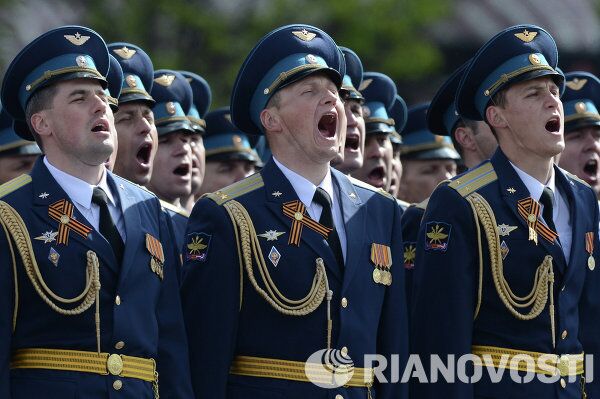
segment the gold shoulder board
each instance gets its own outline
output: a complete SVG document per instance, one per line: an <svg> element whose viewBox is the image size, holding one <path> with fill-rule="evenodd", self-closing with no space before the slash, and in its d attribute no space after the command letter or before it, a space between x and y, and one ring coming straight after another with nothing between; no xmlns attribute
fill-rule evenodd
<svg viewBox="0 0 600 399"><path fill-rule="evenodd" d="M264 186L261 174L257 173L213 193L204 195L209 198L219 205L221 205L230 200L241 196Z"/></svg>
<svg viewBox="0 0 600 399"><path fill-rule="evenodd" d="M497 176L492 165L489 161L470 171L456 179L450 182L448 186L456 190L463 198L483 187L497 180Z"/></svg>
<svg viewBox="0 0 600 399"><path fill-rule="evenodd" d="M0 186L0 198L1 198L16 190L25 185L30 183L32 180L31 176L25 174L17 177L1 185Z"/></svg>

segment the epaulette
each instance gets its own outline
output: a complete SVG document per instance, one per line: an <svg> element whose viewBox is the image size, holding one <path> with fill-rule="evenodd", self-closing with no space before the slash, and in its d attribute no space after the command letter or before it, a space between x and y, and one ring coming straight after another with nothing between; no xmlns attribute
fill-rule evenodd
<svg viewBox="0 0 600 399"><path fill-rule="evenodd" d="M209 198L219 205L248 193L264 186L264 182L260 173L256 173L248 177L213 193L204 195Z"/></svg>
<svg viewBox="0 0 600 399"><path fill-rule="evenodd" d="M591 188L591 187L588 183L577 176L568 172L563 169L561 169L565 174L566 176L572 179L581 183L586 186Z"/></svg>
<svg viewBox="0 0 600 399"><path fill-rule="evenodd" d="M426 210L429 200L429 197L423 201L414 205L416 207L423 210Z"/></svg>
<svg viewBox="0 0 600 399"><path fill-rule="evenodd" d="M484 163L472 170L451 181L448 187L452 188L458 192L463 198L483 187L497 180L497 176L492 164L489 161Z"/></svg>
<svg viewBox="0 0 600 399"><path fill-rule="evenodd" d="M1 185L0 186L0 198L1 198L31 182L32 180L31 175L23 174Z"/></svg>
<svg viewBox="0 0 600 399"><path fill-rule="evenodd" d="M395 198L390 194L386 191L380 188L375 187L369 184L355 178L351 177L349 177L350 180L352 184L369 190L380 194L390 199L395 200Z"/></svg>
<svg viewBox="0 0 600 399"><path fill-rule="evenodd" d="M165 201L161 200L160 199L161 206L166 209L170 210L183 216L187 218L189 218L190 214L185 210L179 207L173 205Z"/></svg>

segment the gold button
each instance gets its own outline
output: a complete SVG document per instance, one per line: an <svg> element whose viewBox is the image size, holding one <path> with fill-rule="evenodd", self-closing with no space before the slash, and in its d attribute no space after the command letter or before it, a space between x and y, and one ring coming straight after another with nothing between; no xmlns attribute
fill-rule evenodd
<svg viewBox="0 0 600 399"><path fill-rule="evenodd" d="M121 349L125 346L125 343L122 341L120 341L115 344L115 348L120 350Z"/></svg>
<svg viewBox="0 0 600 399"><path fill-rule="evenodd" d="M70 220L69 216L65 215L62 215L60 218L60 222L63 224L67 224L71 221Z"/></svg>
<svg viewBox="0 0 600 399"><path fill-rule="evenodd" d="M348 306L348 302L347 298L343 297L341 300L341 305L344 309L345 308Z"/></svg>
<svg viewBox="0 0 600 399"><path fill-rule="evenodd" d="M567 338L568 334L567 330L564 330L561 335L561 337L563 340Z"/></svg>
<svg viewBox="0 0 600 399"><path fill-rule="evenodd" d="M113 383L113 387L115 390L119 390L121 389L123 384L122 385L122 381L117 379Z"/></svg>
<svg viewBox="0 0 600 399"><path fill-rule="evenodd" d="M294 214L294 218L299 221L301 221L303 218L303 214L299 212L297 212Z"/></svg>
<svg viewBox="0 0 600 399"><path fill-rule="evenodd" d="M341 348L341 353L343 356L347 356L348 350L349 349L345 346Z"/></svg>
<svg viewBox="0 0 600 399"><path fill-rule="evenodd" d="M564 378L561 378L560 380L560 384L562 388L566 388L566 382Z"/></svg>
<svg viewBox="0 0 600 399"><path fill-rule="evenodd" d="M117 295L115 299L115 303L116 305L120 305L121 303L121 299L119 295Z"/></svg>
<svg viewBox="0 0 600 399"><path fill-rule="evenodd" d="M335 396L335 399L344 399L344 397L342 395L338 394Z"/></svg>

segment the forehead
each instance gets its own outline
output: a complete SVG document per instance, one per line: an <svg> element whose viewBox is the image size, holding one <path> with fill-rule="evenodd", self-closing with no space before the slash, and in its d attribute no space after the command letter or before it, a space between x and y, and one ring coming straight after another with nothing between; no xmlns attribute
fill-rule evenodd
<svg viewBox="0 0 600 399"><path fill-rule="evenodd" d="M91 79L74 79L70 80L60 81L55 84L58 92L65 94L69 94L71 92L76 90L95 91L104 91L99 81Z"/></svg>
<svg viewBox="0 0 600 399"><path fill-rule="evenodd" d="M527 90L528 89L537 87L550 86L558 87L552 78L548 76L543 76L534 79L528 80L522 82L518 82L513 84L508 87L507 92L512 91L516 92L517 91Z"/></svg>
<svg viewBox="0 0 600 399"><path fill-rule="evenodd" d="M134 112L138 111L143 113L146 112L150 112L152 111L150 107L144 102L125 102L127 103L123 103L119 104L119 111L116 113Z"/></svg>
<svg viewBox="0 0 600 399"><path fill-rule="evenodd" d="M332 81L328 75L322 72L315 72L300 80L290 85L290 87L306 85L328 85L336 87L335 83Z"/></svg>

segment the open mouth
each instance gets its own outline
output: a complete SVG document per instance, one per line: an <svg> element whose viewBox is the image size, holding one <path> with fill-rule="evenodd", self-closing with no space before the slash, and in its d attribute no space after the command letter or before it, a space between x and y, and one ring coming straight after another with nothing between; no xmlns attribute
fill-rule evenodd
<svg viewBox="0 0 600 399"><path fill-rule="evenodd" d="M558 117L554 117L547 122L545 126L546 130L553 133L559 132L560 128L560 120Z"/></svg>
<svg viewBox="0 0 600 399"><path fill-rule="evenodd" d="M152 147L152 143L144 142L140 147L137 152L136 157L139 163L143 165L149 164L150 163L150 159Z"/></svg>
<svg viewBox="0 0 600 399"><path fill-rule="evenodd" d="M174 174L180 176L188 176L191 170L190 164L186 163L185 164L181 164L175 169L173 171Z"/></svg>
<svg viewBox="0 0 600 399"><path fill-rule="evenodd" d="M374 186L377 187L384 187L385 170L383 166L376 166L368 175L369 183Z"/></svg>
<svg viewBox="0 0 600 399"><path fill-rule="evenodd" d="M347 134L345 142L345 149L356 150L358 150L359 146L359 136L354 134Z"/></svg>
<svg viewBox="0 0 600 399"><path fill-rule="evenodd" d="M598 161L595 159L589 159L585 164L583 168L583 171L590 177L594 177L594 179L597 175L598 169Z"/></svg>
<svg viewBox="0 0 600 399"><path fill-rule="evenodd" d="M93 132L108 132L109 130L109 126L108 122L104 120L101 120L94 124L94 125L91 130Z"/></svg>
<svg viewBox="0 0 600 399"><path fill-rule="evenodd" d="M337 123L337 117L335 113L330 112L323 115L320 119L318 125L319 132L325 137L330 138L335 136Z"/></svg>

